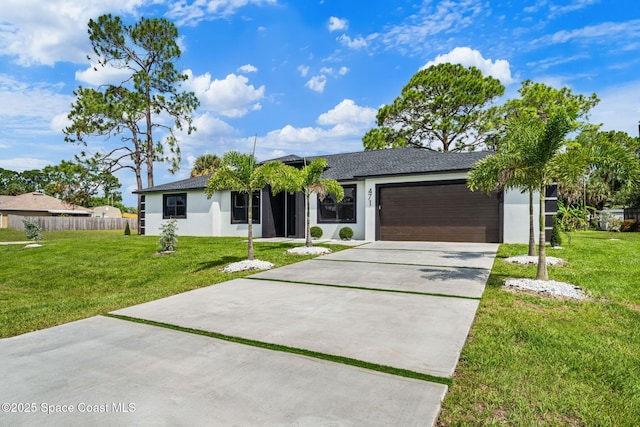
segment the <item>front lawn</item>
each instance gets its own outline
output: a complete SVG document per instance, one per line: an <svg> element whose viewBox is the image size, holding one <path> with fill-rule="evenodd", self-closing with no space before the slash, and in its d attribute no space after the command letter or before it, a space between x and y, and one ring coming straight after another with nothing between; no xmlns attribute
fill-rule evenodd
<svg viewBox="0 0 640 427"><path fill-rule="evenodd" d="M246 259L246 240L241 238L179 237L177 253L156 257L158 237L132 235L126 238L121 231L74 231L70 232L44 232L43 247L29 249L22 245L0 245L0 337L8 337L88 317L251 274L247 272L228 274L219 270L227 264ZM307 259L314 256L284 255L286 250L297 245L290 243L255 243L255 258L274 263L277 267ZM0 241L25 241L24 233L0 228ZM329 246L336 251L345 247Z"/></svg>
<svg viewBox="0 0 640 427"><path fill-rule="evenodd" d="M438 425L615 426L640 425L640 233L579 232L573 233L571 244L565 241L563 249L549 249L548 254L568 260L567 265L549 268L550 279L576 284L593 295L594 300L583 302L547 298L534 294L506 292L500 288L505 277L535 277L535 267L507 264L503 258L527 252L525 245L501 245L469 338L463 350L453 383L443 405Z"/></svg>

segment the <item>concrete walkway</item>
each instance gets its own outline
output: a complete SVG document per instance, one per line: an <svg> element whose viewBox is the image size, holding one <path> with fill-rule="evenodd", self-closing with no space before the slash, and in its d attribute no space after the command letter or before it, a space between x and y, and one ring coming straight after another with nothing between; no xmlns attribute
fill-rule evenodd
<svg viewBox="0 0 640 427"><path fill-rule="evenodd" d="M0 341L0 402L37 403L37 414L2 414L8 425L109 425L114 424L207 425L433 425L447 387L437 382L414 379L310 357L219 340L215 338L112 318L97 317ZM444 381L452 376L473 319L498 245L487 244L460 244L375 242L330 255L121 310L115 314L342 357L438 377ZM74 406L74 413L42 413L48 404Z"/></svg>

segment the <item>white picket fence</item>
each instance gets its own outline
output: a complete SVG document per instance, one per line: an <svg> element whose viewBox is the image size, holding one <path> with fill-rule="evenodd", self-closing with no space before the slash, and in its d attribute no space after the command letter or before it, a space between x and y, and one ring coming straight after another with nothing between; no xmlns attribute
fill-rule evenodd
<svg viewBox="0 0 640 427"><path fill-rule="evenodd" d="M8 215L8 227L17 230L24 230L23 219L29 219L37 221L42 231L84 230L124 230L128 221L131 230L137 230L138 224L138 219L132 218L74 217L29 216L29 217L14 215Z"/></svg>

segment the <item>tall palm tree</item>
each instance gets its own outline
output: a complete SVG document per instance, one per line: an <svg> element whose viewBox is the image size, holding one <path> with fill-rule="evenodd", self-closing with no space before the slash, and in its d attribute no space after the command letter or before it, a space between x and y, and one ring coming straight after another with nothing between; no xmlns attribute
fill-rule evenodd
<svg viewBox="0 0 640 427"><path fill-rule="evenodd" d="M305 243L306 247L312 247L312 242L310 232L310 195L313 193L317 194L320 201L324 200L327 194L331 194L335 197L336 202L340 202L344 197L344 191L341 185L335 180L321 178L327 164L326 160L322 158L316 158L310 163L306 165L306 160L303 168L299 170L300 180L300 185L297 191L301 191L305 194L306 214L306 229L305 234L306 238Z"/></svg>
<svg viewBox="0 0 640 427"><path fill-rule="evenodd" d="M279 162L269 162L259 165L253 154L246 154L233 151L224 154L221 160L220 164L208 181L205 192L209 198L217 191L230 190L246 194L248 201L247 211L248 231L248 247L247 256L249 260L254 260L253 231L252 227L253 219L253 207L252 194L270 184L273 194L283 191L295 191L300 187L298 170Z"/></svg>
<svg viewBox="0 0 640 427"><path fill-rule="evenodd" d="M528 115L512 116L508 125L512 131L524 136L518 139L518 144L506 144L499 148L497 155L489 156L477 163L469 174L469 188L474 189L501 188L511 188L521 186L530 190L537 189L540 197L539 220L539 234L538 268L536 278L540 280L548 280L548 275L546 263L545 232L545 198L546 186L552 181L554 160L563 145L564 139L571 128L571 122L565 113L561 109L546 121L539 117Z"/></svg>
<svg viewBox="0 0 640 427"><path fill-rule="evenodd" d="M477 162L470 171L467 183L469 188L473 191L479 190L487 194L508 189L519 188L528 193L529 199L529 235L528 256L536 256L535 241L533 199L533 193L538 187L528 174L529 168L521 150L522 146L534 144L537 134L533 128L527 127L523 128L519 122L514 119L515 115L507 122L504 136L498 145L498 149L495 154L486 157Z"/></svg>
<svg viewBox="0 0 640 427"><path fill-rule="evenodd" d="M208 174L214 173L216 169L220 166L221 159L215 154L204 154L197 157L191 170L190 176L191 178Z"/></svg>

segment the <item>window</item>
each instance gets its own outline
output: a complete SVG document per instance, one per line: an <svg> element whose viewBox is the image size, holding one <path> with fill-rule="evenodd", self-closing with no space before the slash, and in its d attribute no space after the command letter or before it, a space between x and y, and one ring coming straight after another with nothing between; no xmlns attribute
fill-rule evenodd
<svg viewBox="0 0 640 427"><path fill-rule="evenodd" d="M327 195L323 201L318 200L318 223L356 223L356 185L348 185L343 187L344 191L344 199L339 203L335 202L335 197L331 195Z"/></svg>
<svg viewBox="0 0 640 427"><path fill-rule="evenodd" d="M231 223L242 224L248 223L248 217L247 213L248 209L248 193L232 192L231 195L231 202L232 208ZM260 191L255 191L252 196L252 224L260 224Z"/></svg>
<svg viewBox="0 0 640 427"><path fill-rule="evenodd" d="M180 218L187 218L187 205L186 207L187 196L185 192L180 194L167 194L163 195L163 219Z"/></svg>

